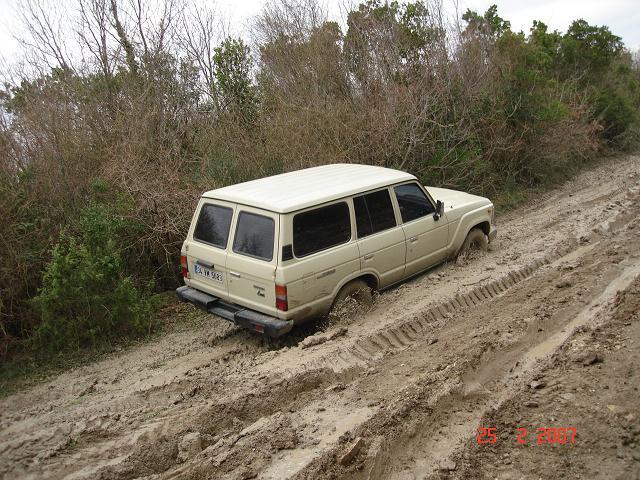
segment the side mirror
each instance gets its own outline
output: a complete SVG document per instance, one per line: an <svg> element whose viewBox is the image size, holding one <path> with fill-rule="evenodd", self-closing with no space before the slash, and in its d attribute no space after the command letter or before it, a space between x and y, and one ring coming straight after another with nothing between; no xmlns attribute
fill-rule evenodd
<svg viewBox="0 0 640 480"><path fill-rule="evenodd" d="M436 205L436 210L434 214L434 218L435 220L439 220L442 216L444 213L444 204L441 200L437 200Z"/></svg>

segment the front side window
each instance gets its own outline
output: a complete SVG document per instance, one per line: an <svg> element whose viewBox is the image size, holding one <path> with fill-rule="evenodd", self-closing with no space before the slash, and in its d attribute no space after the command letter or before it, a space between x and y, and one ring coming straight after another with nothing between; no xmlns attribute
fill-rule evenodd
<svg viewBox="0 0 640 480"><path fill-rule="evenodd" d="M296 214L293 219L293 249L296 257L303 257L349 241L351 237L351 224L348 205L344 202L339 203Z"/></svg>
<svg viewBox="0 0 640 480"><path fill-rule="evenodd" d="M233 251L237 253L269 261L273 259L274 233L275 227L273 218L247 212L241 212L239 215L233 245Z"/></svg>
<svg viewBox="0 0 640 480"><path fill-rule="evenodd" d="M389 192L386 188L383 190L360 196L354 198L354 203L358 238L363 238L367 236L396 226L396 220Z"/></svg>
<svg viewBox="0 0 640 480"><path fill-rule="evenodd" d="M435 212L435 208L431 202L426 196L420 187L416 183L412 183L394 187L402 218L403 224L419 218L424 217Z"/></svg>
<svg viewBox="0 0 640 480"><path fill-rule="evenodd" d="M194 232L194 239L214 246L225 250L227 245L231 221L233 212L231 208L221 206L212 204L204 204L200 212L199 217Z"/></svg>

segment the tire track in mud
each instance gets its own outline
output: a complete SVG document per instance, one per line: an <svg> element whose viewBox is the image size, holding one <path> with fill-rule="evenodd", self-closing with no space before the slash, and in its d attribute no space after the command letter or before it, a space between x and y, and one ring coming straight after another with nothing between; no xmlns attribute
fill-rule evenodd
<svg viewBox="0 0 640 480"><path fill-rule="evenodd" d="M421 318L409 320L401 326L381 332L369 339L370 344L384 350L384 355L371 355L366 359L371 363L384 363L385 357L425 341L420 321L431 317L430 326L440 320L451 320L451 313L462 314L500 297L513 287L531 278L537 270L546 265L550 265L549 271L553 272L561 262L575 261L599 246L598 242L582 246L575 242L512 272L505 276L487 284L475 288L464 295L431 307ZM326 444L318 448L307 448L300 446L291 453L281 455L271 467L264 467L260 478L287 478L296 474L297 470L308 468L305 464L313 464L314 458L326 456L330 446ZM476 396L477 392L469 391L464 384L461 388L455 381L447 380L446 376L439 379L444 387L438 391L427 404L427 408L434 410L441 408L443 404L464 404L468 396ZM456 410L456 423L448 430L464 439L469 425L473 425L477 418L478 412L484 411L488 406L475 404L465 415ZM336 408L332 413L332 420L337 424L352 421L354 405L346 408ZM368 424L377 422L379 414L374 410L365 411L361 413L360 423L352 424L353 430L366 429ZM382 461L377 457L392 448L381 439L373 438L379 452L374 455L373 464L388 464L392 463L388 458ZM449 377L462 377L463 369L454 375L453 370L447 373ZM370 347L362 343L359 347L364 350ZM190 467L183 467L182 473L190 471ZM240 456L248 452L236 452ZM401 444L405 447L407 442L403 440ZM316 473L310 478L318 478ZM333 451L333 456L340 453ZM299 410L297 416L303 415Z"/></svg>
<svg viewBox="0 0 640 480"><path fill-rule="evenodd" d="M499 278L478 286L461 295L440 301L421 313L412 315L409 319L400 319L396 325L359 339L333 353L325 362L326 366L337 371L358 366L368 366L373 364L386 354L405 349L418 342L426 340L436 343L437 339L434 335L437 329L456 316L507 293L510 289L531 277L542 267L564 259L568 255L577 250L591 250L593 245L580 246L576 240L542 257L535 259L526 265L511 271ZM336 364L336 357L340 361Z"/></svg>

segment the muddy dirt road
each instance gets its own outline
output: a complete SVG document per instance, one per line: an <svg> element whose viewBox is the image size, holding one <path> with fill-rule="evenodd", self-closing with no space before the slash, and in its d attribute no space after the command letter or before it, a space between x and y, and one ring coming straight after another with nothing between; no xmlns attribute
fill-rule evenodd
<svg viewBox="0 0 640 480"><path fill-rule="evenodd" d="M195 330L170 334L158 340L73 371L3 400L0 406L0 475L6 478L130 479L144 477L163 479L330 478L369 479L474 478L640 478L640 156L615 159L535 201L498 219L499 236L490 252L478 258L447 264L379 297L371 311L347 314L322 331L308 328L273 344L212 317Z"/></svg>

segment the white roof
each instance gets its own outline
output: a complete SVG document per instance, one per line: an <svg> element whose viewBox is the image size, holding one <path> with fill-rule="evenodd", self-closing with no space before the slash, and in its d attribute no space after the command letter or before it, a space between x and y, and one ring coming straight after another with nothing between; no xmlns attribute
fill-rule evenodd
<svg viewBox="0 0 640 480"><path fill-rule="evenodd" d="M355 164L330 164L286 173L229 186L205 192L202 196L256 207L280 213L286 213L391 184L416 179L413 175L397 170L374 166Z"/></svg>

